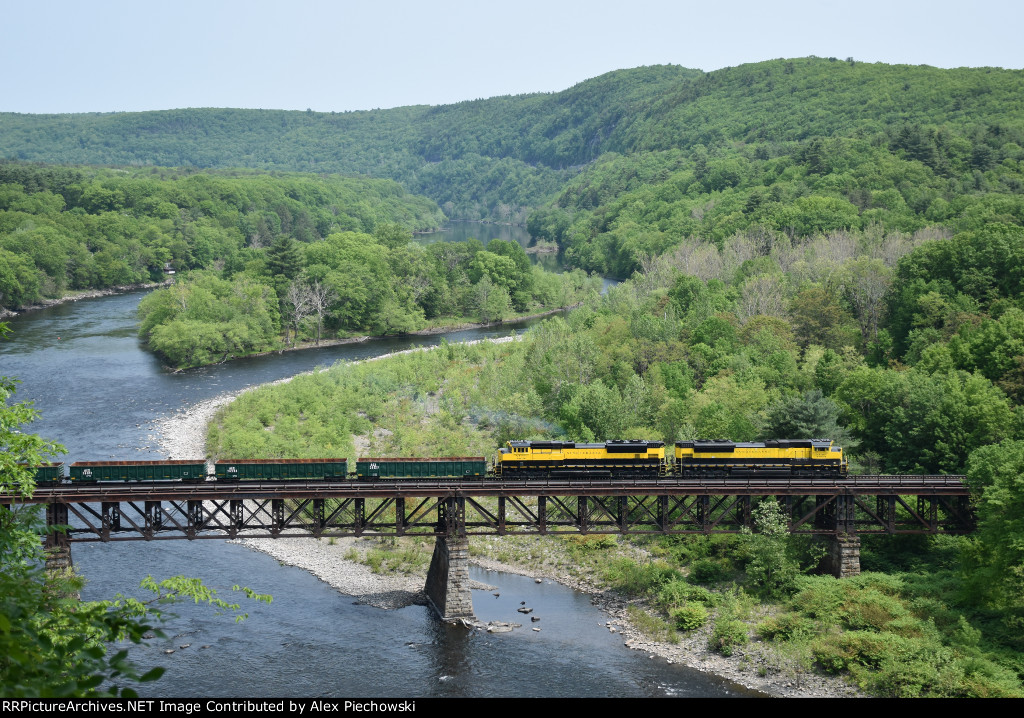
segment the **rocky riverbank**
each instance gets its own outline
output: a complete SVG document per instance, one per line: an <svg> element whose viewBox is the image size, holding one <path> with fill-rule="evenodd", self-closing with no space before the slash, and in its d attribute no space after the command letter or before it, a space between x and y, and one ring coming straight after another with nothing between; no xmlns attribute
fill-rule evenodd
<svg viewBox="0 0 1024 718"><path fill-rule="evenodd" d="M481 567L523 575L543 580L552 580L591 596L591 602L609 616L608 629L621 634L626 647L707 673L725 678L752 691L773 697L848 698L865 696L840 678L807 673L796 662L779 655L772 645L754 641L747 645L735 647L733 656L725 657L709 649L709 640L712 629L711 622L696 631L677 634L678 642L656 640L646 636L630 615L632 609L649 610L645 602L634 597L625 597L590 580L570 576L567 570L551 569L572 559L556 556L539 568L521 564L510 564L487 558L474 557L473 562Z"/></svg>
<svg viewBox="0 0 1024 718"><path fill-rule="evenodd" d="M630 607L644 608L636 599L623 597L586 578L573 577L570 558L559 554L559 545L553 538L537 537L537 541L548 542L543 545L544 560L515 563L474 555L472 560L482 567L554 581L591 595L593 603L607 613L609 630L621 633L625 646L731 680L751 690L776 697L852 697L862 695L840 679L806 673L797 660L785 658L774 646L756 641L737 648L732 657L724 657L709 650L710 624L695 632L679 635L679 642L657 641L646 637L630 616ZM350 558L364 547L366 539L319 540L304 537L283 539L244 539L241 543L271 555L280 562L306 569L343 593L354 596L359 602L384 608L394 608L423 602L424 575L415 573L386 575L375 573L367 566ZM188 458L206 455L206 427L218 410L238 397L236 392L212 398L156 422L154 437L169 458ZM513 336L493 341L512 341ZM487 542L502 542L496 536Z"/></svg>

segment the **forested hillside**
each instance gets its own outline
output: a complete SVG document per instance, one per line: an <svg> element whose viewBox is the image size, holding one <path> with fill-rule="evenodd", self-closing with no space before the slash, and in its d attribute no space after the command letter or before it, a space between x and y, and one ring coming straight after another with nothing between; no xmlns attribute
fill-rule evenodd
<svg viewBox="0 0 1024 718"><path fill-rule="evenodd" d="M719 239L754 222L798 236L838 226L851 228L884 218L898 220L903 231L930 222L949 222L973 204L987 196L1019 194L1024 73L990 68L949 70L810 58L757 63L708 73L667 66L615 71L558 93L493 98L435 107L422 106L341 114L260 110L188 109L155 112L37 116L0 113L0 156L58 163L232 167L361 174L396 179L412 192L432 197L450 218L523 219L528 211L553 200L560 216L548 220L545 233L572 245L580 266L624 274L637 267L638 255L672 243L666 236L699 232ZM643 240L624 241L622 226L633 222L646 231ZM631 195L642 184L648 192Z"/></svg>
<svg viewBox="0 0 1024 718"><path fill-rule="evenodd" d="M209 173L154 168L130 171L33 165L0 161L0 309L15 308L60 295L66 290L96 289L164 279L166 270L221 269L229 275L260 259L276 241L312 242L339 231L374 232L397 224L407 231L437 227L445 220L435 204L425 198L412 196L394 181L332 177L269 175L255 172Z"/></svg>
<svg viewBox="0 0 1024 718"><path fill-rule="evenodd" d="M185 109L156 112L36 116L0 113L0 157L68 164L193 166L198 168L243 167L325 173L359 174L397 179L411 192L432 197L450 217L477 219L482 217L507 218L553 194L569 174L566 168L583 164L600 155L617 125L628 122L638 109L682 79L700 74L677 66L615 71L560 93L491 98L438 107L422 106L360 112L331 113L220 109Z"/></svg>
<svg viewBox="0 0 1024 718"><path fill-rule="evenodd" d="M874 225L907 232L938 225L954 231L974 228L993 220L1020 224L1024 217L1022 168L1024 133L1021 110L1024 73L990 69L948 70L807 59L764 63L715 72L683 84L644 110L621 139L622 150L604 155L573 179L546 210L531 217L531 233L567 245L571 259L585 268L625 275L639 268L643 257L660 254L691 236L720 245L738 232L752 232L768 245L780 238L797 243L833 230L860 231Z"/></svg>

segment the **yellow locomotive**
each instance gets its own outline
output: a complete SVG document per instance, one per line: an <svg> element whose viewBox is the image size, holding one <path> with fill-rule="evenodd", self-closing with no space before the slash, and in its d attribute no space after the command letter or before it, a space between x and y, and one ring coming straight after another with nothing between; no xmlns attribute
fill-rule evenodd
<svg viewBox="0 0 1024 718"><path fill-rule="evenodd" d="M500 477L615 476L639 475L646 476L656 476L664 473L666 468L664 442L640 440L615 440L598 443L582 443L559 441L509 441L506 448L500 448L495 465L495 474Z"/></svg>
<svg viewBox="0 0 1024 718"><path fill-rule="evenodd" d="M778 439L762 442L696 441L680 441L675 443L675 459L672 473L683 478L770 477L838 477L848 475L848 464L841 449L827 439Z"/></svg>

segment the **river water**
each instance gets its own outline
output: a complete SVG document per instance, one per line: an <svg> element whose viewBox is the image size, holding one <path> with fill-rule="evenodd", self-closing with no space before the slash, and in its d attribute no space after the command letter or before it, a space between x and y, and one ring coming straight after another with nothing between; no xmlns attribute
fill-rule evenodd
<svg viewBox="0 0 1024 718"><path fill-rule="evenodd" d="M237 583L274 596L270 605L247 602L248 620L239 624L202 606L175 605L173 618L163 628L168 637L132 649L132 656L143 669L160 664L168 669L162 680L143 686L145 695L156 697L270 697L274 696L441 697L729 696L743 694L722 681L623 647L621 636L608 632L605 616L591 606L587 597L555 584L474 569L473 578L497 586L500 598L481 591L474 594L475 611L481 620L521 621L516 609L525 600L541 619L541 632L530 631L530 624L509 634L489 634L446 626L422 605L387 611L361 605L300 569L279 565L275 559L220 540L74 544L74 563L87 578L85 599L108 598L119 592L139 596L138 584L144 577L197 576L224 595ZM0 345L0 374L21 378L17 400L33 400L43 416L27 429L64 444L69 452L64 460L159 459L154 421L205 399L343 360L361 359L416 346L500 336L525 329L526 323L426 337L383 340L254 358L177 374L164 371L157 360L142 349L136 335L135 312L142 292L75 302L25 314L9 321L14 335Z"/></svg>

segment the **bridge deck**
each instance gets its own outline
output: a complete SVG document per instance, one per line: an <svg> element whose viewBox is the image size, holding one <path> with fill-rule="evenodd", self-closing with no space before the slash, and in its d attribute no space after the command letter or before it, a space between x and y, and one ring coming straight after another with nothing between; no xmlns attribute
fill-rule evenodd
<svg viewBox="0 0 1024 718"><path fill-rule="evenodd" d="M100 501L258 499L442 497L499 496L555 496L718 495L780 496L791 495L925 495L968 496L969 491L961 475L851 475L840 480L832 479L783 478L677 479L672 478L598 479L466 480L410 478L375 481L309 480L223 482L209 481L192 484L177 482L141 482L74 485L70 484L36 488L34 496L16 503L76 503ZM1 496L0 503L10 503Z"/></svg>

